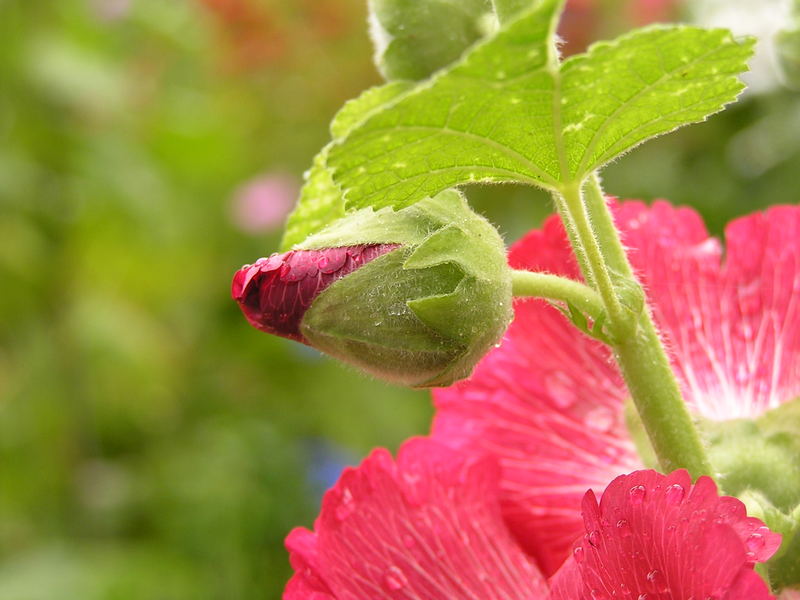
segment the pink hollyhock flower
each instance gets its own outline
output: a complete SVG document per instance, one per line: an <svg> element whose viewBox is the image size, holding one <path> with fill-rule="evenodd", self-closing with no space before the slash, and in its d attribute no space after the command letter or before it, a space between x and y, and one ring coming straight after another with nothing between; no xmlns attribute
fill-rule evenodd
<svg viewBox="0 0 800 600"><path fill-rule="evenodd" d="M299 329L301 320L315 298L332 283L380 256L397 248L398 244L373 244L315 250L296 250L259 259L253 265L245 265L235 273L232 284L232 296L238 303L245 316L253 326L263 331L298 341L306 342Z"/></svg>
<svg viewBox="0 0 800 600"><path fill-rule="evenodd" d="M478 366L470 380L434 393L437 410L432 436L453 447L497 455L502 466L501 505L508 524L526 550L535 555L545 573L552 574L563 561L581 528L580 503L586 488L602 486L618 474L642 467L624 423L623 405L628 393L605 345L579 335L560 312L542 300L517 301L514 320L500 347L489 353ZM800 207L779 207L734 221L727 227L725 261L720 243L709 236L696 212L657 201L650 209L640 202L626 202L612 207L631 260L641 277L691 411L709 419L753 418L800 394ZM559 219L552 217L513 247L510 256L511 266L579 278L577 267Z"/></svg>
<svg viewBox="0 0 800 600"><path fill-rule="evenodd" d="M640 471L618 477L606 488L599 505L592 490L585 494L582 505L586 535L574 547L572 556L553 578L553 600L607 600L630 597L640 600L678 599L755 600L772 598L765 583L753 569L753 563L767 561L780 547L781 536L772 532L758 519L747 517L744 505L737 499L718 495L716 485L709 477L701 477L693 486L687 471L680 470L666 476L653 471Z"/></svg>
<svg viewBox="0 0 800 600"><path fill-rule="evenodd" d="M357 468L346 470L335 487L326 494L313 532L298 527L286 539L295 573L285 589L284 600L356 600L387 598L426 600L545 600L551 597L545 578L512 538L502 520L499 503L498 469L493 457L460 453L424 437L404 443L395 462L385 450L376 450ZM743 505L736 499L718 496L712 480L701 478L693 487L686 472L679 471L667 477L648 470L617 478L604 492L599 509L591 491L585 498L586 541L554 579L553 600L610 599L615 590L628 591L632 598L658 600L669 586L671 599L687 600L693 592L703 600L716 592L718 600L766 600L771 598L760 578L752 571L753 563L768 559L780 543L780 536L768 531L759 520L745 517Z"/></svg>

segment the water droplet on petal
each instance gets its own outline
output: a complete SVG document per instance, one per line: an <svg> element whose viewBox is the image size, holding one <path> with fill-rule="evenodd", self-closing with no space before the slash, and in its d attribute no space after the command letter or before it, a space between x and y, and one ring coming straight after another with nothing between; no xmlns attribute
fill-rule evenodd
<svg viewBox="0 0 800 600"><path fill-rule="evenodd" d="M594 530L587 535L587 540L592 547L597 548L600 544L601 539L601 535L598 530Z"/></svg>
<svg viewBox="0 0 800 600"><path fill-rule="evenodd" d="M632 535L632 531L630 525L628 521L624 519L620 519L616 524L617 531L621 537L626 538L630 537Z"/></svg>
<svg viewBox="0 0 800 600"><path fill-rule="evenodd" d="M591 596L592 600L608 600L608 596L604 591L597 589L592 589L591 592Z"/></svg>
<svg viewBox="0 0 800 600"><path fill-rule="evenodd" d="M664 593L669 591L669 587L667 583L666 579L663 573L659 569L654 569L647 574L647 579L649 583L653 586L656 591L660 593Z"/></svg>
<svg viewBox="0 0 800 600"><path fill-rule="evenodd" d="M602 432L608 432L614 424L615 419L614 414L610 409L600 406L590 411L585 415L584 420L585 424L590 428Z"/></svg>
<svg viewBox="0 0 800 600"><path fill-rule="evenodd" d="M668 486L665 492L665 496L667 503L674 505L681 503L684 497L685 493L685 489L679 484L675 484Z"/></svg>
<svg viewBox="0 0 800 600"><path fill-rule="evenodd" d="M566 374L561 371L554 371L545 376L544 380L545 386L548 390L554 402L559 409L567 409L573 406L578 400L574 382Z"/></svg>
<svg viewBox="0 0 800 600"><path fill-rule="evenodd" d="M577 563L579 563L583 562L585 555L583 547L579 546L578 546L574 548L573 553L574 558Z"/></svg>
<svg viewBox="0 0 800 600"><path fill-rule="evenodd" d="M765 542L764 538L761 534L757 533L753 533L746 539L745 544L747 548L750 552L757 552L765 547Z"/></svg>
<svg viewBox="0 0 800 600"><path fill-rule="evenodd" d="M646 494L646 490L645 486L641 485L630 487L629 494L630 501L632 505L641 505L645 498Z"/></svg>
<svg viewBox="0 0 800 600"><path fill-rule="evenodd" d="M403 543L405 547L410 549L416 545L416 542L412 536L408 534L406 534L403 538Z"/></svg>
<svg viewBox="0 0 800 600"><path fill-rule="evenodd" d="M383 582L386 588L391 591L397 591L405 587L408 582L406 576L399 567L395 566L389 567L384 575Z"/></svg>
<svg viewBox="0 0 800 600"><path fill-rule="evenodd" d="M355 510L355 503L352 496L352 493L349 488L344 488L341 495L340 503L335 510L335 516L339 521L343 521L349 517Z"/></svg>
<svg viewBox="0 0 800 600"><path fill-rule="evenodd" d="M637 600L647 600L649 599L649 595L647 593L643 593L638 596Z"/></svg>

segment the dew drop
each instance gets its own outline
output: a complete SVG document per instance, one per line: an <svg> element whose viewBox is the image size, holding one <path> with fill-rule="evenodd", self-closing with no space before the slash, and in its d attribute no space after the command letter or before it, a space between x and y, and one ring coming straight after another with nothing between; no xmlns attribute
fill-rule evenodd
<svg viewBox="0 0 800 600"><path fill-rule="evenodd" d="M614 424L614 414L610 409L600 406L590 411L585 415L584 420L585 424L590 428L602 432L608 432Z"/></svg>
<svg viewBox="0 0 800 600"><path fill-rule="evenodd" d="M647 593L643 593L638 596L637 600L647 600L649 599L649 595Z"/></svg>
<svg viewBox="0 0 800 600"><path fill-rule="evenodd" d="M572 380L562 371L554 371L545 376L544 381L545 385L558 409L567 409L573 406L577 402L578 398L575 386Z"/></svg>
<svg viewBox="0 0 800 600"><path fill-rule="evenodd" d="M403 543L405 547L409 549L415 546L416 542L412 536L408 534L406 534L403 538Z"/></svg>
<svg viewBox="0 0 800 600"><path fill-rule="evenodd" d="M355 510L355 503L352 496L352 493L349 488L344 488L344 489L341 495L340 503L335 510L335 516L339 521L343 521L349 517Z"/></svg>
<svg viewBox="0 0 800 600"><path fill-rule="evenodd" d="M396 591L400 590L406 586L408 582L406 576L399 567L395 566L389 567L384 575L383 582L386 588L391 591Z"/></svg>
<svg viewBox="0 0 800 600"><path fill-rule="evenodd" d="M668 486L665 492L665 496L667 503L674 505L681 503L684 497L685 493L685 489L679 484L675 484Z"/></svg>
<svg viewBox="0 0 800 600"><path fill-rule="evenodd" d="M584 550L582 546L578 546L574 548L573 553L574 558L577 563L579 563L583 562L585 555Z"/></svg>
<svg viewBox="0 0 800 600"><path fill-rule="evenodd" d="M588 534L587 539L589 543L592 547L597 548L600 544L601 539L601 535L598 530L594 530Z"/></svg>
<svg viewBox="0 0 800 600"><path fill-rule="evenodd" d="M642 485L638 485L630 488L629 491L629 495L630 501L632 505L641 505L645 498L646 494L646 488Z"/></svg>
<svg viewBox="0 0 800 600"><path fill-rule="evenodd" d="M597 589L592 589L591 592L591 596L592 600L608 600L608 597L606 593L601 590Z"/></svg>
<svg viewBox="0 0 800 600"><path fill-rule="evenodd" d="M664 593L669 591L669 587L667 583L666 578L660 570L654 569L647 574L647 580L654 588L658 593Z"/></svg>
<svg viewBox="0 0 800 600"><path fill-rule="evenodd" d="M617 520L616 526L617 530L622 538L627 538L632 535L632 531L630 525L628 521L624 519Z"/></svg>
<svg viewBox="0 0 800 600"><path fill-rule="evenodd" d="M755 553L760 550L765 546L765 542L764 538L761 534L757 533L753 533L746 539L745 544L748 550Z"/></svg>

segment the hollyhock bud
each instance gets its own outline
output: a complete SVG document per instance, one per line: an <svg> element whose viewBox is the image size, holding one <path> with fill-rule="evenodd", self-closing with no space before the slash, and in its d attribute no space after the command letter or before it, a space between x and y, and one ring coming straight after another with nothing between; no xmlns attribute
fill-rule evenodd
<svg viewBox="0 0 800 600"><path fill-rule="evenodd" d="M511 320L511 278L501 237L487 221L470 210L459 192L447 191L398 211L367 209L355 212L304 241L286 253L265 258L236 272L231 291L251 324L264 331L300 341L390 382L416 387L446 386L469 375L477 361L499 340Z"/></svg>
<svg viewBox="0 0 800 600"><path fill-rule="evenodd" d="M464 50L485 35L493 22L490 3L486 0L461 0L455 3L450 0L369 0L369 14L370 32L375 48L375 63L382 75L388 80L404 79L415 80L423 79L439 69L457 60Z"/></svg>

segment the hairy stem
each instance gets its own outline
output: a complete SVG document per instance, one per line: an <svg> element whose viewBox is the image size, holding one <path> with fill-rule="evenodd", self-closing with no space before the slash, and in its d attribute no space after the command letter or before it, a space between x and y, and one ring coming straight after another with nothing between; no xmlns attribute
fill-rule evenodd
<svg viewBox="0 0 800 600"><path fill-rule="evenodd" d="M615 355L642 422L663 470L668 472L678 468L685 468L695 477L712 474L711 467L695 426L687 410L678 385L649 312L645 311L634 334L626 339L619 340L614 347Z"/></svg>
<svg viewBox="0 0 800 600"><path fill-rule="evenodd" d="M518 270L514 270L512 274L513 296L520 296L537 297L571 304L591 317L596 321L604 311L602 301L597 293L585 284L563 277L551 274Z"/></svg>
<svg viewBox="0 0 800 600"><path fill-rule="evenodd" d="M576 254L580 250L584 257L590 276L587 280L592 282L599 293L609 318L609 322L615 327L622 326L625 321L622 305L616 291L599 243L583 202L581 188L579 184L563 186L559 194L575 228L575 232L580 248L576 250Z"/></svg>
<svg viewBox="0 0 800 600"><path fill-rule="evenodd" d="M626 301L641 290L626 255L597 176L592 174L583 196L580 185L565 185L560 192L564 205L574 223L578 246L574 250L583 254L588 265L581 264L585 276L598 291L608 317L607 325L612 334L612 347L639 415L663 470L668 471L684 467L695 477L711 473L711 468L696 428L688 412L665 350L648 309L635 310L635 303Z"/></svg>

